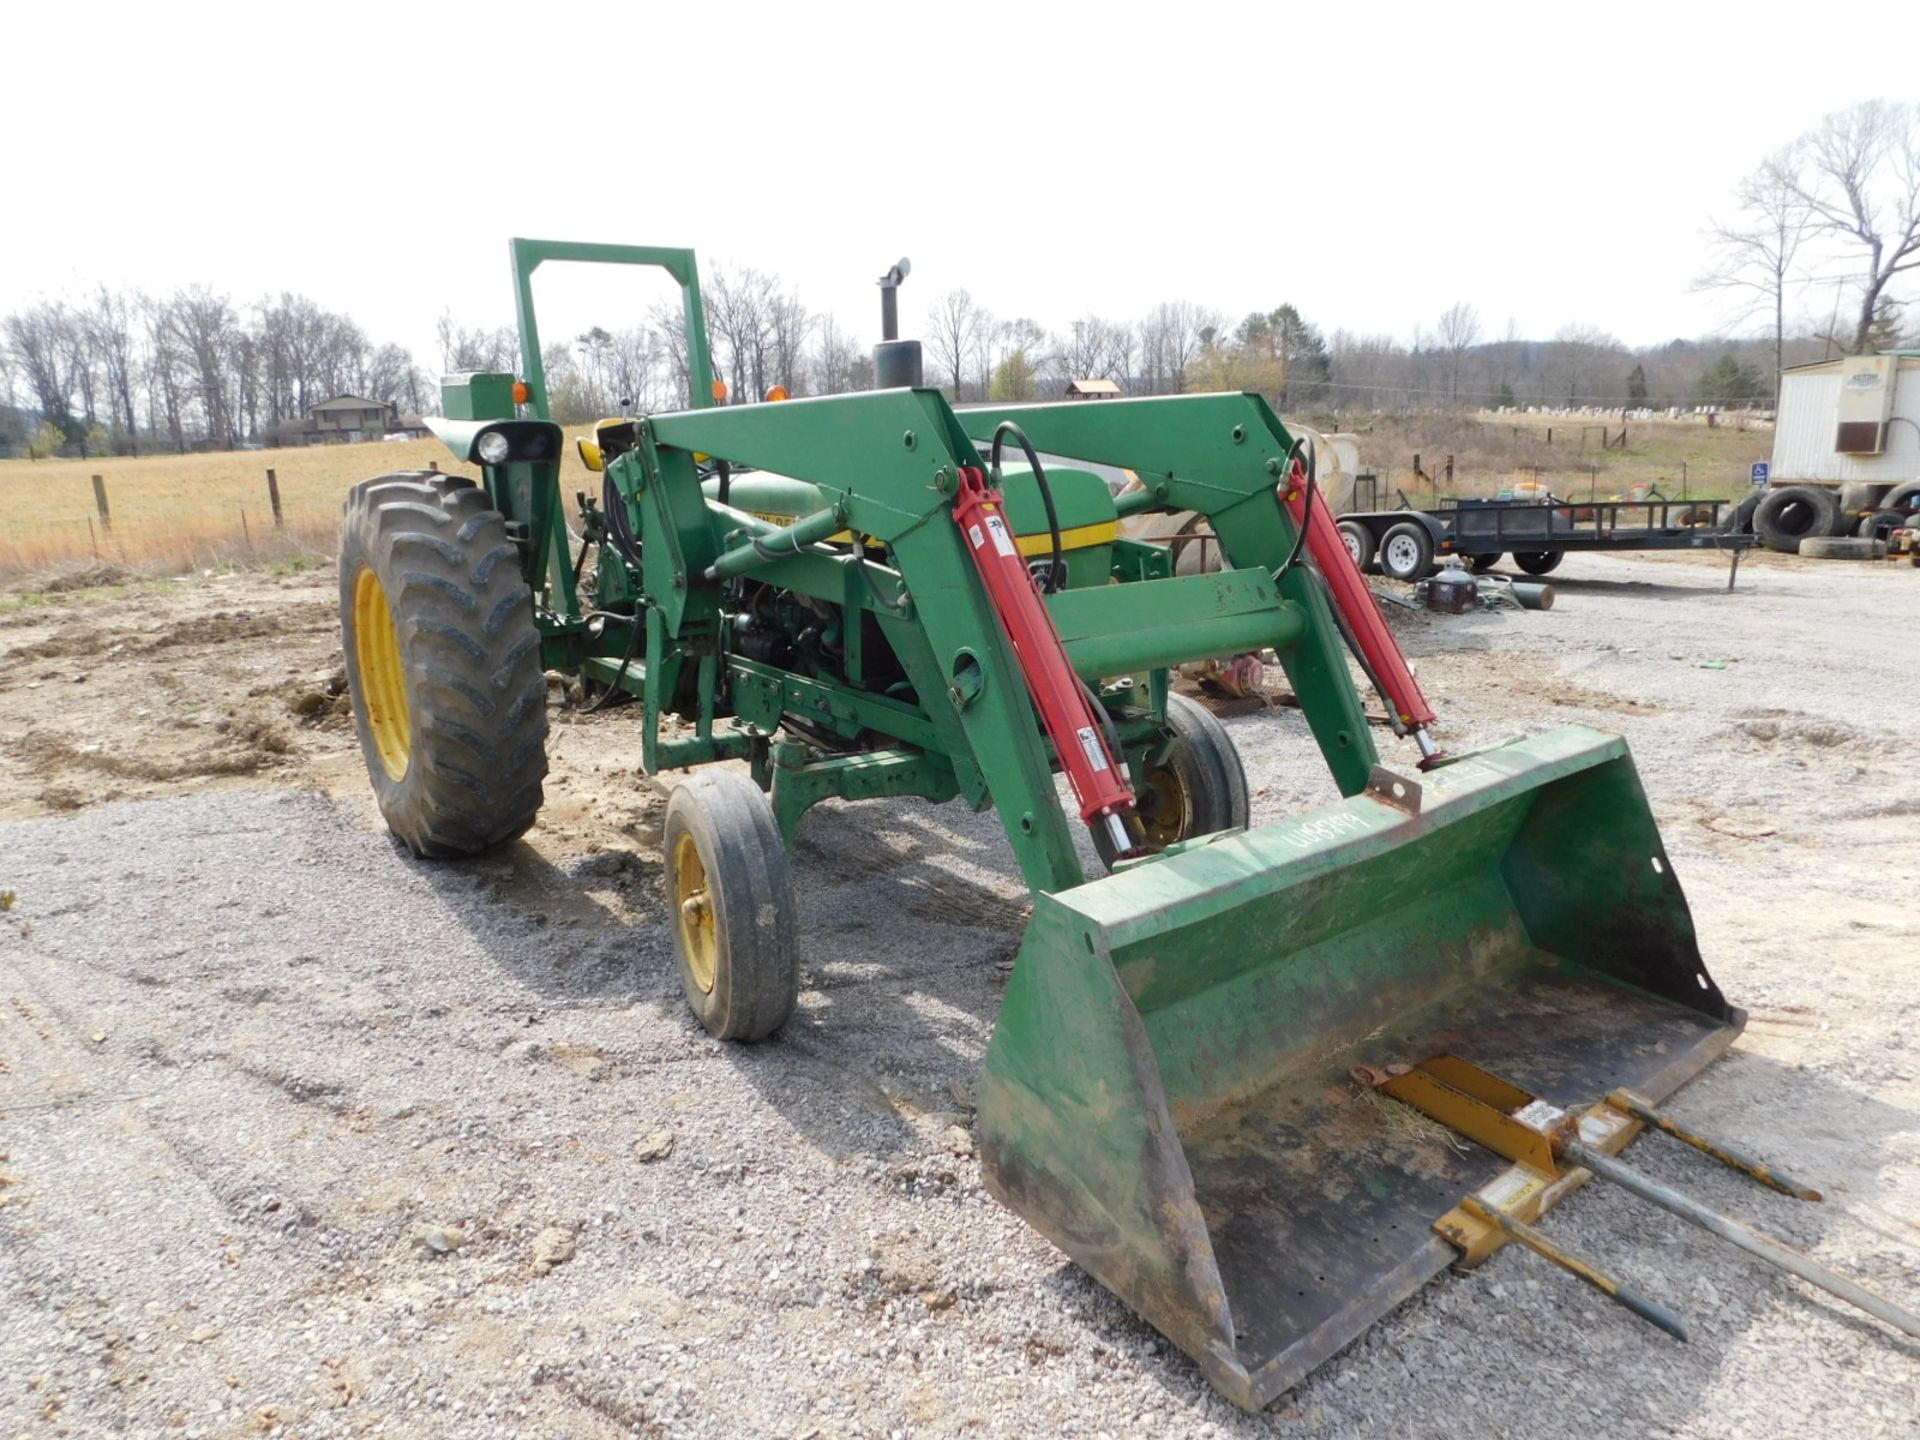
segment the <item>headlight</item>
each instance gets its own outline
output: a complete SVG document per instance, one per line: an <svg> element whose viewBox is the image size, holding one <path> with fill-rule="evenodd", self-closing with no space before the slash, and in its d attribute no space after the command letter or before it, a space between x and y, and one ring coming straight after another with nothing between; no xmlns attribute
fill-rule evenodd
<svg viewBox="0 0 1920 1440"><path fill-rule="evenodd" d="M503 464L508 460L511 448L508 435L498 429L483 433L476 444L476 453L482 464L493 465Z"/></svg>

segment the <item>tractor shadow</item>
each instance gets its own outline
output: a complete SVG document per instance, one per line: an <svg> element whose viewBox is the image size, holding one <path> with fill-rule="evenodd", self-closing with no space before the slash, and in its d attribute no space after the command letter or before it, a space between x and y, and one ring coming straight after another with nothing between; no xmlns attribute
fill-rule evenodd
<svg viewBox="0 0 1920 1440"><path fill-rule="evenodd" d="M534 997L557 1003L592 1001L649 1001L679 998L657 856L623 850L602 851L557 866L523 837L473 860L419 861L395 841L395 851L436 893L495 965Z"/></svg>
<svg viewBox="0 0 1920 1440"><path fill-rule="evenodd" d="M817 805L802 823L791 860L801 947L801 992L795 1015L777 1037L755 1045L722 1045L718 1053L812 1144L831 1155L893 1158L925 1150L971 1122L972 1091L1026 920L1028 896L996 816L901 799ZM466 862L419 862L396 844L396 853L430 886L500 972L538 1001L555 1007L638 1005L651 1012L642 1029L678 1049L707 1043L682 994L659 856L650 849L607 851L556 864L541 852L535 836Z"/></svg>
<svg viewBox="0 0 1920 1440"><path fill-rule="evenodd" d="M970 1126L973 1089L1025 924L1029 899L996 816L902 800L819 804L802 822L793 854L793 876L802 937L801 993L796 1014L775 1040L756 1046L727 1047L726 1058L795 1129L827 1154L892 1159L941 1146L953 1126Z"/></svg>

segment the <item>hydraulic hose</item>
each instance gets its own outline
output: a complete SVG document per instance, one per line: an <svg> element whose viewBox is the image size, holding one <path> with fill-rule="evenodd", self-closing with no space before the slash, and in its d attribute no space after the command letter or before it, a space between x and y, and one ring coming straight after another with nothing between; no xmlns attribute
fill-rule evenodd
<svg viewBox="0 0 1920 1440"><path fill-rule="evenodd" d="M625 498L614 484L611 474L607 474L603 480L602 504L610 540L623 559L637 568L641 563L640 545L633 536Z"/></svg>
<svg viewBox="0 0 1920 1440"><path fill-rule="evenodd" d="M1297 564L1303 552L1309 527L1307 521L1312 512L1313 501L1317 488L1317 468L1315 451L1309 439L1304 435L1295 437L1282 468L1282 474L1289 477L1303 450L1305 451L1306 500L1292 549L1287 558L1273 575L1276 585Z"/></svg>
<svg viewBox="0 0 1920 1440"><path fill-rule="evenodd" d="M641 618L637 615L630 617L618 617L626 620L629 625L629 637L618 670L605 691L583 710L583 714L593 714L604 708L616 693L625 694L621 686L636 651L642 630Z"/></svg>
<svg viewBox="0 0 1920 1440"><path fill-rule="evenodd" d="M1015 421L1003 421L996 427L991 444L990 467L994 485L998 487L1000 483L1003 438L1010 433L1024 452L1041 495L1047 519L1051 544L1051 558L1046 581L1041 587L1044 594L1054 594L1061 586L1064 571L1062 535L1053 496L1038 457L1023 429Z"/></svg>

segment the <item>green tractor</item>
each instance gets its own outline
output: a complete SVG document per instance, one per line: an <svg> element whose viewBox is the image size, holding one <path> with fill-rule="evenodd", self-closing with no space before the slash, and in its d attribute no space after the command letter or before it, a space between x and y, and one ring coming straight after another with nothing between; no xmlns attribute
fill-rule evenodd
<svg viewBox="0 0 1920 1440"><path fill-rule="evenodd" d="M1500 1157L1446 1145L1355 1100L1352 1069L1458 1052L1561 1108L1624 1087L1658 1100L1728 1047L1742 1021L1704 969L1685 902L1623 741L1580 727L1453 757L1431 738L1432 715L1315 488L1310 454L1259 396L1228 394L957 410L918 380L917 348L888 334L876 361L887 389L778 403L717 403L694 256L689 250L513 241L522 373L449 376L437 432L482 483L419 471L364 482L347 501L340 553L341 607L354 710L378 804L394 832L423 857L470 856L522 833L541 807L548 670L630 697L646 771L694 770L668 801L664 868L680 974L690 1004L710 1034L747 1042L773 1036L794 1010L803 959L788 856L800 820L817 801L914 797L995 810L1034 905L979 1084L978 1142L986 1185L1177 1344L1238 1404L1263 1406L1448 1264L1460 1245L1435 1222L1475 1195L1529 1220L1568 1187L1510 1186ZM682 287L693 407L602 424L581 452L603 483L578 506L593 582L570 544L530 283L550 260L663 267ZM1171 666L1270 648L1278 653L1342 801L1278 824L1249 829L1247 783L1230 737L1210 713L1168 689ZM1123 517L1157 511L1204 515L1227 560L1216 572L1176 574L1166 547L1121 536ZM1404 764L1381 765L1355 669L1403 738ZM1142 482L1117 501L1099 472L1118 467ZM1088 827L1103 874L1084 869L1075 826Z"/></svg>

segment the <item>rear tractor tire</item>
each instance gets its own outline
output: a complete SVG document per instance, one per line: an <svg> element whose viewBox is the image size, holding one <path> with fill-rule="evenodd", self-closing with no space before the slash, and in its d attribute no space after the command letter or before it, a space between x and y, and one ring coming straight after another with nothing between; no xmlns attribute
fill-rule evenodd
<svg viewBox="0 0 1920 1440"><path fill-rule="evenodd" d="M1167 696L1167 719L1173 742L1163 762L1147 766L1144 787L1137 795L1132 827L1147 853L1157 853L1176 843L1223 830L1246 827L1249 822L1249 794L1241 760L1228 732L1205 707L1178 693ZM1118 858L1102 825L1091 831L1101 860L1110 869Z"/></svg>
<svg viewBox="0 0 1920 1440"><path fill-rule="evenodd" d="M1504 557L1501 553L1471 555L1468 559L1469 567L1474 574L1482 574L1492 570Z"/></svg>
<svg viewBox="0 0 1920 1440"><path fill-rule="evenodd" d="M1513 558L1514 562L1521 570L1530 575L1539 576L1549 574L1558 567L1564 558L1564 551L1548 551L1544 552L1514 553Z"/></svg>
<svg viewBox="0 0 1920 1440"><path fill-rule="evenodd" d="M471 481L434 472L405 472L366 481L352 489L344 507L339 550L340 604L344 656L356 726L379 809L392 832L423 858L455 858L477 854L520 835L531 825L543 801L547 735L546 684L530 593L503 518Z"/></svg>
<svg viewBox="0 0 1920 1440"><path fill-rule="evenodd" d="M672 908L676 959L687 1000L706 1032L722 1040L757 1041L777 1032L790 1017L797 1001L799 974L796 911L787 856L768 799L746 775L711 769L698 772L671 792L664 826L665 872L668 905Z"/></svg>

